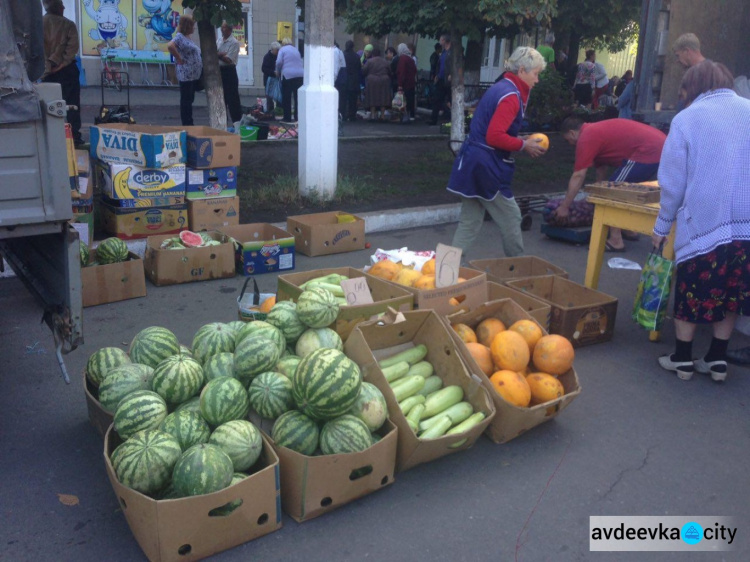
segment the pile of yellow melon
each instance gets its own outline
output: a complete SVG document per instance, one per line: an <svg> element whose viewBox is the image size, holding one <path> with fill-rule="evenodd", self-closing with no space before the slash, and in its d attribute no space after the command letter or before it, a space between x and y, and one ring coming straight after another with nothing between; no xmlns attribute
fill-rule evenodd
<svg viewBox="0 0 750 562"><path fill-rule="evenodd" d="M489 378L493 388L504 400L518 407L530 407L557 399L565 394L564 387L557 377L567 372L572 366L575 353L569 339L559 335L544 335L538 324L531 320L519 320L507 328L498 318L487 318L472 328L465 324L452 324L453 328L465 344L478 366Z"/></svg>
<svg viewBox="0 0 750 562"><path fill-rule="evenodd" d="M385 259L374 264L368 271L371 275L397 283L404 286L422 290L436 289L435 258L425 262L420 271L408 266ZM457 301L450 304L458 304L464 299L451 299ZM464 278L458 277L457 283L465 282Z"/></svg>

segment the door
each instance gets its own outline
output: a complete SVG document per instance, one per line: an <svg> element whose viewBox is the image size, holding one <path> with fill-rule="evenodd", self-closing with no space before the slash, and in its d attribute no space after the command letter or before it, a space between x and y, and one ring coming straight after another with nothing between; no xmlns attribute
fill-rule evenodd
<svg viewBox="0 0 750 562"><path fill-rule="evenodd" d="M506 45L506 40L497 37L493 37L485 40L484 46L483 61L480 72L480 81L493 83L504 70L504 66Z"/></svg>
<svg viewBox="0 0 750 562"><path fill-rule="evenodd" d="M237 67L238 78L240 86L254 86L253 63L252 19L252 4L248 2L243 4L242 9L242 18L240 23L234 26L234 32L235 38L240 42L240 48Z"/></svg>

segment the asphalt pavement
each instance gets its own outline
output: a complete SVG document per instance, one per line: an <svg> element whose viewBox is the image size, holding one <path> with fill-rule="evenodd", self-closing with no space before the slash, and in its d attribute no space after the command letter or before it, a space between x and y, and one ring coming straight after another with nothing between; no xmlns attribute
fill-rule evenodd
<svg viewBox="0 0 750 562"><path fill-rule="evenodd" d="M717 384L701 374L686 383L657 367L656 358L672 349L673 323L667 322L661 343L654 343L628 318L639 273L603 266L599 289L620 298L614 340L578 349L575 364L584 391L559 417L501 446L482 437L473 448L396 475L395 484L301 525L284 515L282 530L215 556L214 560L315 561L381 560L484 561L749 560L750 556L750 484L745 467L750 463L747 398L750 393L750 371L731 366L727 383ZM81 377L88 355L103 346L125 346L138 331L153 324L169 327L187 345L203 323L236 320L236 300L244 278L161 287L147 283L148 297L85 309L84 321L85 344L65 358L73 382L66 386L58 372L51 335L41 321L41 310L17 279L0 279L0 444L0 507L2 514L0 561L128 561L145 559L132 535L105 474L101 439L88 422ZM733 552L669 553L593 553L589 551L589 517L593 515L735 516L738 529ZM375 248L433 249L437 242L450 243L455 224L367 234L373 250L316 258L298 256L297 271L337 266L364 266ZM531 231L523 233L527 254L540 256L568 270L573 281L583 281L587 248L550 240L539 233L539 214ZM497 228L487 222L468 259L500 257ZM644 237L619 256L644 263L650 244ZM276 274L257 276L262 292L276 290ZM706 351L711 335L699 329L695 353ZM748 338L738 337L731 345L749 345Z"/></svg>

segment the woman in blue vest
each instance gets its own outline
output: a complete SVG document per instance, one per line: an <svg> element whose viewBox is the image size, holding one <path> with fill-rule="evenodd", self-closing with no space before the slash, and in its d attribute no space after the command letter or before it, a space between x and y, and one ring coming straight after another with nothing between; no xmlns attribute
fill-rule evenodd
<svg viewBox="0 0 750 562"><path fill-rule="evenodd" d="M527 141L518 137L530 91L538 81L539 73L545 68L546 64L541 54L531 47L518 47L505 64L506 71L494 85L481 98L471 122L470 132L454 163L449 183L448 190L462 196L462 203L459 222L451 246L461 248L464 254L478 235L487 211L501 231L504 253L508 258L524 254L521 226L521 213L510 188L514 170L513 152L523 151L532 157L538 157L546 151L535 141Z"/></svg>

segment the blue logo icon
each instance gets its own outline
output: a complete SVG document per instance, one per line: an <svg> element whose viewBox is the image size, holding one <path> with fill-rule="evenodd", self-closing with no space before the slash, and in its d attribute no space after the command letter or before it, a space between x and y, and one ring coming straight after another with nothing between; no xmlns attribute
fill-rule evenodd
<svg viewBox="0 0 750 562"><path fill-rule="evenodd" d="M703 538L703 530L702 526L694 522L687 522L681 529L681 537L684 542L691 545L694 545L700 542Z"/></svg>

